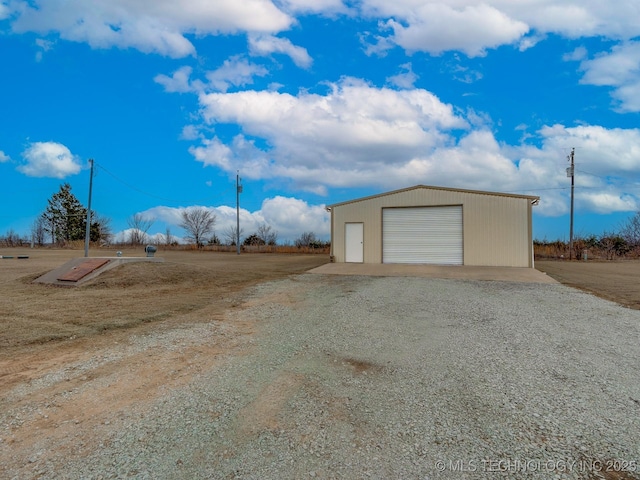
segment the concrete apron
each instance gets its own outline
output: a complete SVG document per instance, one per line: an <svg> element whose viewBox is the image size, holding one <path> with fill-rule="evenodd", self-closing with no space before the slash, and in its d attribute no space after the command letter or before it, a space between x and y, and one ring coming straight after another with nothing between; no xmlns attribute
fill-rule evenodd
<svg viewBox="0 0 640 480"><path fill-rule="evenodd" d="M532 268L508 267L462 266L391 264L338 263L337 263L328 263L309 271L309 273L319 274L342 275L387 276L423 277L432 278L494 281L553 284L558 282L544 273Z"/></svg>
<svg viewBox="0 0 640 480"><path fill-rule="evenodd" d="M164 262L164 258L160 257L89 257L92 258L98 258L109 259L108 263L88 274L79 280L74 282L61 281L57 279L88 259L83 257L72 259L63 265L35 279L34 282L69 287L75 287L83 284L95 278L106 271L116 267L125 263L140 262Z"/></svg>

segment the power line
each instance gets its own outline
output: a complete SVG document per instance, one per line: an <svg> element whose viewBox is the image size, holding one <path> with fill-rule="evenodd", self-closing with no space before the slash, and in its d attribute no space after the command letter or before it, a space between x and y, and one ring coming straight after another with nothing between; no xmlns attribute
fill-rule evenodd
<svg viewBox="0 0 640 480"><path fill-rule="evenodd" d="M586 170L577 169L576 167L576 172L585 173L594 177L602 178L606 180L609 177L604 177L601 175L599 175L596 173L587 172Z"/></svg>
<svg viewBox="0 0 640 480"><path fill-rule="evenodd" d="M577 172L583 173L596 177L606 180L608 180L606 179L611 177L605 177L594 173L579 169L576 169Z"/></svg>
<svg viewBox="0 0 640 480"><path fill-rule="evenodd" d="M128 188L146 196L167 202L177 204L201 203L206 202L211 200L211 198L196 200L191 199L187 200L181 199L183 200L172 199L144 191L124 180L108 170L103 166L96 163L96 166L112 177L114 179ZM216 196L221 197L225 194L230 191L232 187L230 187Z"/></svg>
<svg viewBox="0 0 640 480"><path fill-rule="evenodd" d="M557 190L566 190L570 188L568 187L549 187L547 188L534 188L522 190L514 191L508 191L503 193L507 193L514 194L519 194L523 192L535 192Z"/></svg>

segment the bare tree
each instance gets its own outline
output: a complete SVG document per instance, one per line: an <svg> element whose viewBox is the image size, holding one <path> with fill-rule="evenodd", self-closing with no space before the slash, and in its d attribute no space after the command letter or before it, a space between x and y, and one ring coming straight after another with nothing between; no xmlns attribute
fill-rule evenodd
<svg viewBox="0 0 640 480"><path fill-rule="evenodd" d="M599 239L599 246L605 253L607 260L612 260L619 256L625 255L629 249L628 244L624 238L614 233L609 233L605 231Z"/></svg>
<svg viewBox="0 0 640 480"><path fill-rule="evenodd" d="M127 219L127 223L130 229L129 236L129 242L133 245L142 245L146 240L148 231L154 223L155 219L146 217L140 213L137 213Z"/></svg>
<svg viewBox="0 0 640 480"><path fill-rule="evenodd" d="M8 247L13 247L21 245L23 243L23 239L21 239L19 234L12 229L10 229L5 233L4 237L0 237L1 243Z"/></svg>
<svg viewBox="0 0 640 480"><path fill-rule="evenodd" d="M277 232L270 226L264 223L259 225L257 229L256 234L264 243L266 245L276 245L277 239Z"/></svg>
<svg viewBox="0 0 640 480"><path fill-rule="evenodd" d="M640 212L637 212L625 222L624 222L620 230L619 234L627 243L632 249L638 250L640 247Z"/></svg>
<svg viewBox="0 0 640 480"><path fill-rule="evenodd" d="M56 216L47 216L45 211L41 216L44 226L46 232L50 233L51 237L51 243L54 244L56 243Z"/></svg>
<svg viewBox="0 0 640 480"><path fill-rule="evenodd" d="M94 215L95 219L91 223L90 237L91 241L98 242L105 245L109 245L111 243L113 236L111 228L111 222L110 218L100 215Z"/></svg>
<svg viewBox="0 0 640 480"><path fill-rule="evenodd" d="M199 249L203 246L205 237L213 231L217 218L215 214L209 209L202 207L194 207L182 211L182 219L179 226L187 232L186 238L193 241Z"/></svg>
<svg viewBox="0 0 640 480"><path fill-rule="evenodd" d="M235 246L237 241L238 233L236 226L231 226L226 229L224 233L224 237L226 245ZM240 228L239 236L242 237L244 229Z"/></svg>
<svg viewBox="0 0 640 480"><path fill-rule="evenodd" d="M35 219L31 227L31 237L34 244L40 246L44 245L47 228L45 224L45 220L43 216L39 216L39 217Z"/></svg>
<svg viewBox="0 0 640 480"><path fill-rule="evenodd" d="M168 246L172 245L173 239L170 228L168 227L166 228L165 239L165 244Z"/></svg>
<svg viewBox="0 0 640 480"><path fill-rule="evenodd" d="M311 246L317 242L316 235L312 232L305 232L299 236L294 242L296 247L307 247Z"/></svg>

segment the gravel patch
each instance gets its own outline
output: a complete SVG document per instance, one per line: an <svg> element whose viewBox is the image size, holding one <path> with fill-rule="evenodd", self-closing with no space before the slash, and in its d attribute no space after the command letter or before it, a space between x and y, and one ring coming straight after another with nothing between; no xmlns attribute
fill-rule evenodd
<svg viewBox="0 0 640 480"><path fill-rule="evenodd" d="M18 478L84 478L299 479L303 478L388 479L491 478L640 479L640 313L560 285L427 279L423 278L302 275L252 288L244 308L230 309L226 322L254 320L259 331L247 338L245 351L194 375L190 383L162 393L151 406L133 409L112 428L101 429L102 441L87 454L39 461L37 451L14 476ZM188 342L188 330L181 329L181 342ZM190 335L211 334L195 327ZM138 342L164 341L159 337Z"/></svg>

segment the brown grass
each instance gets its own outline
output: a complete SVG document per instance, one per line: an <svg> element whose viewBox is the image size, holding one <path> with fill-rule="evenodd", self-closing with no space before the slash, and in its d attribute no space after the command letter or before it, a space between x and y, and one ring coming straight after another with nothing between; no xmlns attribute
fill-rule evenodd
<svg viewBox="0 0 640 480"><path fill-rule="evenodd" d="M150 322L170 321L179 322L181 315L207 308L201 318L204 322L234 304L234 294L254 284L306 271L329 261L326 255L241 254L200 251L161 251L157 255L165 258L165 263L129 263L106 272L87 284L74 288L66 288L32 283L32 280L73 258L83 256L83 250L25 249L1 250L1 255L29 255L29 260L0 259L0 283L3 299L3 307L0 311L0 350L6 354L9 347L98 334L108 330L133 327ZM115 256L115 251L91 251L90 256ZM140 256L140 251L125 251L124 256Z"/></svg>
<svg viewBox="0 0 640 480"><path fill-rule="evenodd" d="M318 247L312 247L306 246L298 247L294 245L241 245L241 253L261 253L294 254L308 254L329 255L330 251L330 246ZM188 245L157 245L158 251L203 251L214 252L237 253L237 247L226 245L206 245L200 248L193 244ZM120 248L115 246L112 248Z"/></svg>
<svg viewBox="0 0 640 480"><path fill-rule="evenodd" d="M605 299L619 303L630 308L640 309L640 260L602 261L540 261L536 260L535 265L536 269L542 271L562 283L588 292Z"/></svg>

